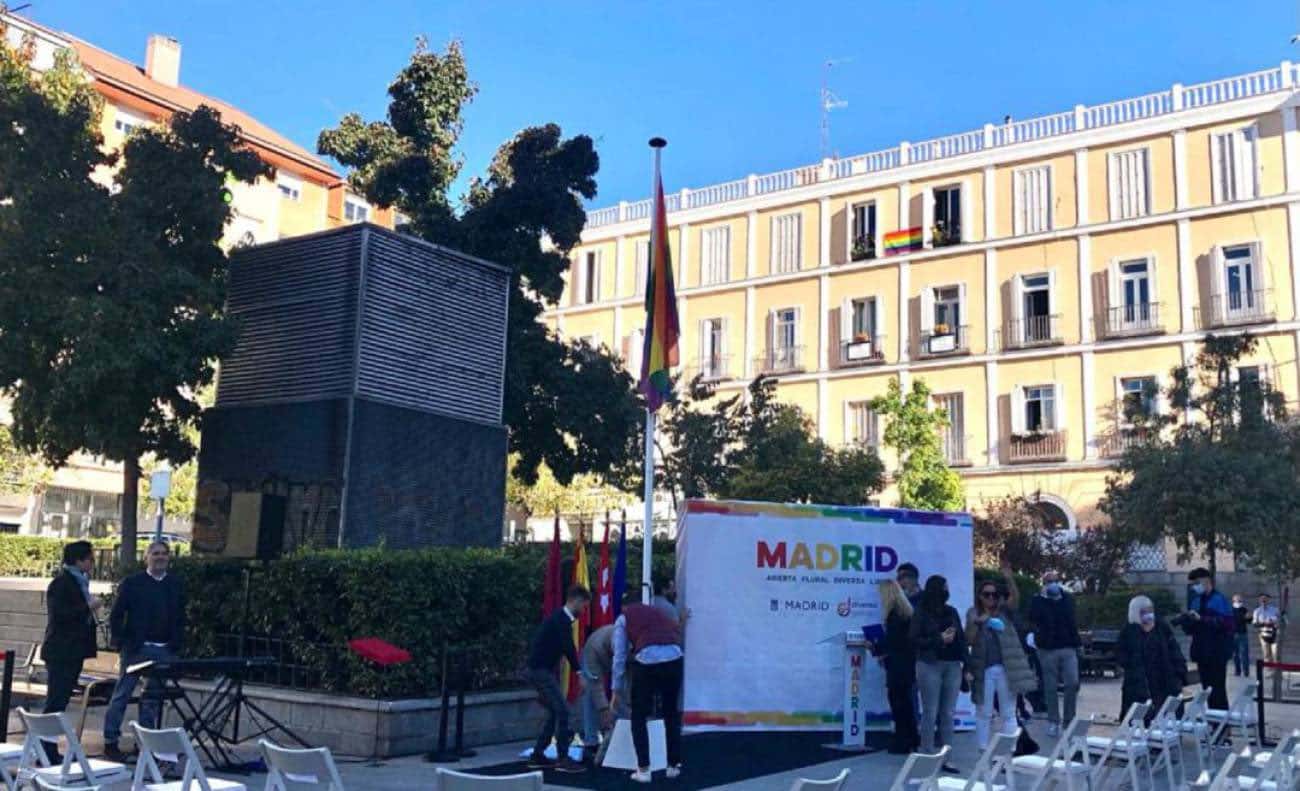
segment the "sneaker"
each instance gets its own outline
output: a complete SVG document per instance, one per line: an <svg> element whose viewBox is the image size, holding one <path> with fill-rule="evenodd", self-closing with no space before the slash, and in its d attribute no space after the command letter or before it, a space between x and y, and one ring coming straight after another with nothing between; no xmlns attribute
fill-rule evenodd
<svg viewBox="0 0 1300 791"><path fill-rule="evenodd" d="M648 770L643 770L639 769L630 774L630 779L634 782L648 784L652 782L652 773Z"/></svg>
<svg viewBox="0 0 1300 791"><path fill-rule="evenodd" d="M543 755L535 753L530 756L527 765L529 769L550 769L555 767L555 762Z"/></svg>
<svg viewBox="0 0 1300 791"><path fill-rule="evenodd" d="M115 742L109 742L104 745L103 756L106 760L117 763L124 764L129 762L130 756L120 749L119 745Z"/></svg>
<svg viewBox="0 0 1300 791"><path fill-rule="evenodd" d="M1059 724L1055 723L1049 723L1047 730L1047 736L1052 738L1056 737L1060 735L1060 728Z"/></svg>
<svg viewBox="0 0 1300 791"><path fill-rule="evenodd" d="M557 761L554 766L555 770L563 773L576 774L586 772L587 768L584 764L576 762L566 756Z"/></svg>
<svg viewBox="0 0 1300 791"><path fill-rule="evenodd" d="M669 779L675 779L680 777L682 770L680 765L676 766L671 766L666 769L666 777Z"/></svg>

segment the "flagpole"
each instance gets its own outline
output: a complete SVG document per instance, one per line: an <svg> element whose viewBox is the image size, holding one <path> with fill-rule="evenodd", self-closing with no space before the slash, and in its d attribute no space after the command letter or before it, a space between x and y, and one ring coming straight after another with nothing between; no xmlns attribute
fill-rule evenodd
<svg viewBox="0 0 1300 791"><path fill-rule="evenodd" d="M656 425L656 413L647 405L644 444L644 515L642 573L642 599L645 604L651 604L652 592L653 512L654 477L654 441ZM651 254L648 269L653 271L653 256L656 244L661 244L665 229L658 226L658 213L654 207L660 184L661 151L668 143L662 138L656 136L648 142L653 151L653 170L651 196L653 217L652 222Z"/></svg>

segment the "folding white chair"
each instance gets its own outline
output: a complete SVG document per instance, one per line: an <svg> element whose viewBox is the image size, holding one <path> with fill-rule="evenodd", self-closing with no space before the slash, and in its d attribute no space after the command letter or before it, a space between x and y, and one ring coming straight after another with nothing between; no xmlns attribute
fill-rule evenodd
<svg viewBox="0 0 1300 791"><path fill-rule="evenodd" d="M33 787L39 791L107 791L112 787L108 785L102 785L88 786L84 785L70 786L57 785L50 781L37 777Z"/></svg>
<svg viewBox="0 0 1300 791"><path fill-rule="evenodd" d="M1004 791L1004 789L1014 789L1014 774L1011 769L1011 763L1021 730L1017 729L1014 734L996 733L966 779L941 775L933 781L932 788L938 791ZM1004 778L1002 784L997 782L1000 775Z"/></svg>
<svg viewBox="0 0 1300 791"><path fill-rule="evenodd" d="M1149 751L1147 741L1139 735L1144 726L1145 716L1151 705L1149 701L1132 704L1117 729L1110 737L1090 736L1085 739L1090 754L1097 760L1092 770L1092 784L1096 787L1106 787L1101 781L1113 762L1127 770L1133 789L1139 788L1139 768L1145 766L1149 786L1154 784Z"/></svg>
<svg viewBox="0 0 1300 791"><path fill-rule="evenodd" d="M1186 705L1181 720L1175 717L1166 722L1156 724L1147 732L1148 740L1166 742L1176 735L1179 743L1180 759L1182 754L1182 736L1191 734L1196 746L1197 770L1198 777L1207 774L1212 764L1211 758L1210 741L1211 727L1204 717L1209 693L1209 689L1200 689Z"/></svg>
<svg viewBox="0 0 1300 791"><path fill-rule="evenodd" d="M1295 762L1297 748L1300 748L1300 731L1292 730L1270 751L1263 751L1251 755L1251 771L1238 777L1238 784L1244 789L1260 789L1264 791L1273 791L1280 788L1290 791L1295 788Z"/></svg>
<svg viewBox="0 0 1300 791"><path fill-rule="evenodd" d="M436 775L435 791L543 791L543 773L539 771L503 776L488 776L469 774L442 768L437 768Z"/></svg>
<svg viewBox="0 0 1300 791"><path fill-rule="evenodd" d="M17 711L27 732L16 775L18 783L43 780L60 785L106 785L130 779L130 774L123 764L88 757L64 713L33 714L20 707ZM58 743L61 737L67 741L61 766L50 767L43 743Z"/></svg>
<svg viewBox="0 0 1300 791"><path fill-rule="evenodd" d="M1261 738L1256 711L1256 697L1259 687L1258 681L1249 680L1240 692L1231 702L1228 710L1206 708L1204 715L1205 720L1214 727L1209 739L1212 748L1226 735L1229 727L1240 728L1245 732L1250 743L1258 750L1261 746Z"/></svg>
<svg viewBox="0 0 1300 791"><path fill-rule="evenodd" d="M18 743L0 743L0 783L6 791L17 791L17 781L12 768L17 766L23 753L23 745Z"/></svg>
<svg viewBox="0 0 1300 791"><path fill-rule="evenodd" d="M1045 756L1040 754L1019 756L1012 759L1013 772L1031 777L1030 790L1037 791L1045 787L1050 781L1063 780L1068 791L1074 791L1079 787L1091 788L1092 768L1090 762L1087 736L1093 720L1076 717L1061 735L1051 753Z"/></svg>
<svg viewBox="0 0 1300 791"><path fill-rule="evenodd" d="M1153 775L1164 770L1168 787L1172 789L1180 788L1185 782L1185 759L1182 743L1182 736L1176 712L1181 700L1175 696L1168 696L1152 719L1150 727L1138 731L1135 737L1145 741L1149 752L1153 753L1158 750L1158 756L1154 758L1151 769ZM1176 757L1178 770L1176 778L1173 768Z"/></svg>
<svg viewBox="0 0 1300 791"><path fill-rule="evenodd" d="M1212 779L1207 771L1201 771L1197 779L1187 786L1192 791L1235 791L1240 787L1237 782L1240 769L1250 762L1250 758L1231 752Z"/></svg>
<svg viewBox="0 0 1300 791"><path fill-rule="evenodd" d="M245 784L216 778L208 778L194 749L188 734L181 728L157 730L144 728L132 721L131 726L135 733L139 752L131 788L147 791L247 791ZM159 764L159 760L183 765L182 776L179 781L165 782Z"/></svg>
<svg viewBox="0 0 1300 791"><path fill-rule="evenodd" d="M792 783L791 791L840 791L845 783L850 773L849 769L845 768L835 777L825 780L797 779Z"/></svg>
<svg viewBox="0 0 1300 791"><path fill-rule="evenodd" d="M928 791L946 761L950 750L950 746L945 746L936 754L911 753L887 791Z"/></svg>
<svg viewBox="0 0 1300 791"><path fill-rule="evenodd" d="M290 791L286 781L295 788L299 785L309 784L325 786L328 791L344 791L344 787L329 748L293 749L280 747L262 738L258 745L268 766L268 777L264 791Z"/></svg>

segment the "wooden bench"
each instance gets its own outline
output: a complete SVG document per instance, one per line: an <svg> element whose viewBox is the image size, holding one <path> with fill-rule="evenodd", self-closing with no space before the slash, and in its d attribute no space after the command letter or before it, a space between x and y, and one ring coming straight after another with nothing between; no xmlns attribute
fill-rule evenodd
<svg viewBox="0 0 1300 791"><path fill-rule="evenodd" d="M77 738L81 739L89 708L93 706L107 706L117 681L118 654L101 650L95 658L87 659L74 691L74 696L81 701L81 709L76 728ZM32 644L24 659L16 664L12 690L14 694L26 697L45 698L48 694L46 663L40 658L40 642Z"/></svg>

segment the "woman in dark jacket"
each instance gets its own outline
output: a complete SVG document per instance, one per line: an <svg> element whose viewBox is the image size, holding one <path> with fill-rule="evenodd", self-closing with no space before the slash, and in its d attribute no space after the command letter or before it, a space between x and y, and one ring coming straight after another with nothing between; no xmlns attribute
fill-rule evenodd
<svg viewBox="0 0 1300 791"><path fill-rule="evenodd" d="M913 609L906 596L895 580L885 580L878 584L880 608L885 633L883 642L868 645L873 655L882 659L886 674L887 695L894 728L889 753L908 754L916 750L919 743L915 705L915 654L909 632Z"/></svg>
<svg viewBox="0 0 1300 791"><path fill-rule="evenodd" d="M1121 718L1125 715L1133 703L1151 700L1151 708L1146 717L1146 724L1150 724L1155 714L1168 697L1180 695L1186 682L1186 663L1171 627L1163 620L1157 619L1152 602L1147 596L1138 595L1129 602L1129 623L1121 630L1118 640L1117 657L1123 672Z"/></svg>
<svg viewBox="0 0 1300 791"><path fill-rule="evenodd" d="M936 574L927 579L919 606L914 613L910 626L910 637L917 654L916 673L922 704L920 728L920 753L934 754L940 746L953 744L954 713L968 651L960 616L954 608L948 605L949 593L947 579ZM935 745L936 723L939 729L942 744Z"/></svg>

